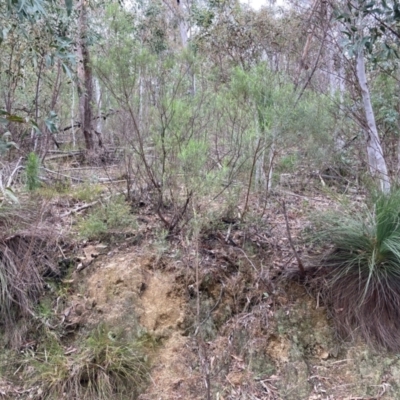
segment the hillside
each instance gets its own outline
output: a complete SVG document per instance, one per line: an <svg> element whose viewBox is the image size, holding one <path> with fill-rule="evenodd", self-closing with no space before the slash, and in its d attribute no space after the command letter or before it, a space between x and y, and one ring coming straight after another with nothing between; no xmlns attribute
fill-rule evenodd
<svg viewBox="0 0 400 400"><path fill-rule="evenodd" d="M185 399L230 400L363 400L400 398L400 95L400 7L397 1L266 0L255 9L243 0L0 0L0 358L0 399L41 400L150 400Z"/></svg>
<svg viewBox="0 0 400 400"><path fill-rule="evenodd" d="M257 202L251 201L253 220L243 224L232 215L209 221L201 227L198 236L166 235L150 206L143 201L134 203L127 210L134 223L122 229L114 228L102 234L100 239L74 241L65 247L65 257L72 260L62 278L46 278L47 286L39 299L38 314L16 350L8 350L2 355L3 365L1 393L4 398L60 398L65 391L67 398L74 398L67 377L56 371L63 366L73 375L80 368L93 368L85 357L87 338L98 340L97 345L112 344L137 348L141 355L138 359L140 366L138 388L137 399L336 399L396 399L399 395L399 361L396 355L381 349L374 350L360 339L346 340L337 336L330 311L324 303L315 262L317 249L305 244L302 234L310 228L308 213L336 206L328 192L296 194L286 187L269 198L264 210L257 207ZM48 208L61 226L95 213L92 197L85 203L66 193L46 201ZM283 210L281 204L284 199L292 238L306 267L313 271L305 280L300 277L294 255L289 243ZM116 392L109 398L130 398ZM76 379L85 387L83 375L76 375ZM76 213L68 214L66 207L67 202ZM109 193L98 190L100 197ZM71 192L79 193L79 186Z"/></svg>

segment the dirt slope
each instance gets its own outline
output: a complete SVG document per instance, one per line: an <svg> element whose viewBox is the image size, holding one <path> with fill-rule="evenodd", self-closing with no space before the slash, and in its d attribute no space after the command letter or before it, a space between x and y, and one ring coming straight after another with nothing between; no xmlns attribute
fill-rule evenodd
<svg viewBox="0 0 400 400"><path fill-rule="evenodd" d="M271 286L258 282L255 287L249 289L248 266L241 264L236 271L217 272L204 266L200 288L201 326L196 330L196 315L197 295L192 293L193 271L185 272L166 257L161 259L141 254L134 247L112 255L102 255L90 266L79 274L81 293L72 303L81 305L81 324L88 328L102 321L133 333L145 331L156 339L158 344L151 358L152 366L150 383L146 392L141 395L141 400L205 399L209 390L211 399L285 399L289 400L324 399L346 400L355 399L400 399L400 362L396 356L368 349L364 344L345 343L336 338L325 310L303 287L295 283L280 281ZM238 289L244 298L238 299ZM221 263L220 270L226 268Z"/></svg>

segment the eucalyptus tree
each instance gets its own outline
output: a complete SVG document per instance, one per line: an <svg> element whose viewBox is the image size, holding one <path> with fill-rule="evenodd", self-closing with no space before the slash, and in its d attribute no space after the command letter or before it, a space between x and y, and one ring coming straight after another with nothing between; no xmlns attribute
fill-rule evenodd
<svg viewBox="0 0 400 400"><path fill-rule="evenodd" d="M356 74L361 93L366 122L364 133L367 146L368 163L371 174L377 177L382 191L387 193L390 189L390 182L387 164L378 131L369 88L366 60L370 61L376 66L387 62L392 58L399 58L398 51L400 35L397 28L400 17L399 5L397 1L375 0L370 1L357 0L348 2L342 6L334 4L338 21L342 21L344 29L342 30L344 37L343 44L348 56L356 58ZM399 170L400 164L400 141L398 148Z"/></svg>
<svg viewBox="0 0 400 400"><path fill-rule="evenodd" d="M36 149L41 136L43 147L47 146L48 140L56 131L56 121L57 117L54 111L60 92L62 71L70 73L72 41L68 37L70 26L70 17L72 10L72 1L66 0L64 5L54 0L10 0L0 5L1 48L0 67L2 90L2 102L0 106L1 122L13 140L22 140L27 129L31 131L32 145ZM42 93L44 81L48 85L45 98ZM43 78L47 74L47 81Z"/></svg>
<svg viewBox="0 0 400 400"><path fill-rule="evenodd" d="M85 139L86 150L92 152L94 148L92 118L93 82L92 69L90 63L90 56L88 38L88 0L80 0L78 4L79 15L78 19L77 46L77 66L78 82L79 104L80 127Z"/></svg>

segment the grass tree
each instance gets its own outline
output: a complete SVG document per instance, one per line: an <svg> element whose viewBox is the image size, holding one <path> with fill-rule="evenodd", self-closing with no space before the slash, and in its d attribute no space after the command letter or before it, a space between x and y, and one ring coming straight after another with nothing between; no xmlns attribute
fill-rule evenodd
<svg viewBox="0 0 400 400"><path fill-rule="evenodd" d="M331 243L331 249L323 259L323 264L328 270L328 296L340 333L345 336L360 334L370 343L376 343L397 352L400 348L400 339L398 333L400 329L400 198L400 191L396 191L389 194L380 194L370 206L364 210L356 212L345 210L339 217L337 213L324 215L322 224L318 230L318 238Z"/></svg>

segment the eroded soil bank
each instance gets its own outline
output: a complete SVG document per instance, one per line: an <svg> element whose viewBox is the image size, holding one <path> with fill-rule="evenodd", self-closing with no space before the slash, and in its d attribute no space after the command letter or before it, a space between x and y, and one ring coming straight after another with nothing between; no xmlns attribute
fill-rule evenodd
<svg viewBox="0 0 400 400"><path fill-rule="evenodd" d="M253 281L252 265L238 262L236 271L230 270L228 263L219 265L219 272L208 265L200 274L199 299L196 292L195 272L191 265L183 266L173 257L164 256L160 258L138 252L135 247L120 252L102 255L87 269L79 275L81 291L72 301L76 313L81 308L86 310L80 316L79 324L86 327L104 321L110 326L145 332L154 337L158 344L151 358L151 379L147 389L139 398L143 400L158 399L205 399L208 391L212 399L379 399L397 399L400 395L400 361L396 355L372 350L363 344L345 342L336 337L325 308L301 285L286 280L266 281L262 271L258 271L259 281ZM226 250L219 247L218 252Z"/></svg>
<svg viewBox="0 0 400 400"><path fill-rule="evenodd" d="M103 326L108 337L112 339L121 333L128 341L146 340L146 360L149 366L149 379L137 398L141 400L210 399L355 400L400 399L400 361L398 355L369 348L363 342L345 341L337 337L328 311L314 286L288 278L287 271L295 271L296 263L286 237L284 219L279 210L272 210L264 219L246 227L224 220L202 230L197 238L174 237L168 240L157 232L149 217L141 217L135 231L119 233L118 239L88 242L75 251L81 262L72 268L70 275L46 293L40 303L41 322L47 333L46 340L57 337L63 356L78 353L80 344L99 326ZM0 385L0 396L9 399L42 399L40 384L32 387L18 379L24 367L27 371L38 368L26 362L23 366L10 366ZM46 348L45 339L30 333L33 340L23 344L20 350L28 360L34 360L40 347ZM294 202L288 206L288 216L294 239L303 227L300 205ZM301 255L306 256L307 248Z"/></svg>

